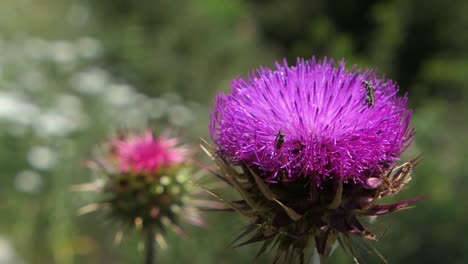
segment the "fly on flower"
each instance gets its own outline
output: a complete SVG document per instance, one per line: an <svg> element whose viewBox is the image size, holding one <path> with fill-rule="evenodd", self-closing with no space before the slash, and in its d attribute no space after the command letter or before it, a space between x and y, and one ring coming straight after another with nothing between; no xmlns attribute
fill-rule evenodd
<svg viewBox="0 0 468 264"><path fill-rule="evenodd" d="M368 81L363 81L362 84L366 91L366 95L365 100L366 102L369 107L373 105L374 105L375 101L375 89L373 85Z"/></svg>
<svg viewBox="0 0 468 264"><path fill-rule="evenodd" d="M246 80L239 78L233 81L229 93L217 95L211 117L210 134L215 145L203 147L215 161L220 170L216 175L239 193L242 199L230 201L213 192L211 194L225 203L235 211L250 219L249 228L238 237L243 240L238 245L263 242L259 255L271 247L276 250L275 262L282 261L290 264L294 259L303 264L309 247L313 246L319 254L321 263L325 262L337 241L347 253L354 256L353 236L373 241L377 238L361 222L362 218L378 216L405 209L411 204L421 199L420 197L389 204L378 204L382 197L395 195L404 189L410 181L417 158L398 167L399 157L414 139L414 129L410 128L411 110L407 109L407 96L398 96L398 87L393 81L377 77L373 70L347 69L343 60L337 66L333 60L318 61L314 58L310 60L298 59L296 65L277 64L275 69L262 68ZM287 140L291 143L284 144L286 135L280 130L288 126ZM363 86L366 91L365 105L362 96ZM378 90L379 100L374 99L374 90ZM271 134L276 134L275 141L271 145ZM271 155L281 148L281 155Z"/></svg>
<svg viewBox="0 0 468 264"><path fill-rule="evenodd" d="M282 146L285 141L285 134L280 131L279 131L276 136L275 141L275 147L277 150L281 149Z"/></svg>

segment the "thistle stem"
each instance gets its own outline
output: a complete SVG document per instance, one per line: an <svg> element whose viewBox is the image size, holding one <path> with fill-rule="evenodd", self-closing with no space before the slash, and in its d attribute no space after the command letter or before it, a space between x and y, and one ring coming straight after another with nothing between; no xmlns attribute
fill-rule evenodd
<svg viewBox="0 0 468 264"><path fill-rule="evenodd" d="M155 246L155 233L153 229L149 229L146 233L145 242L145 259L144 264L154 264L155 262L156 249Z"/></svg>
<svg viewBox="0 0 468 264"><path fill-rule="evenodd" d="M315 247L313 254L311 256L310 260L308 264L322 264L321 259L321 257L316 248Z"/></svg>

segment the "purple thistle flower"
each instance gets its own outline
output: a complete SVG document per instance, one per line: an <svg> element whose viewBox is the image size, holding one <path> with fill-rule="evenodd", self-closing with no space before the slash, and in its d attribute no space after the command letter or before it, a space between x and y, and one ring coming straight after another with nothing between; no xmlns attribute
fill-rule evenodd
<svg viewBox="0 0 468 264"><path fill-rule="evenodd" d="M333 60L316 61L313 57L310 61L299 59L296 66L281 65L277 63L275 70L260 68L245 81L240 78L233 81L229 93L218 95L211 115L210 134L216 146L202 146L221 171L214 174L238 192L243 199L231 201L212 191L207 191L237 212L250 219L249 226L238 238L250 237L237 246L258 242L264 242L258 254L262 254L269 247L277 248L275 262L282 258L286 264L297 258L303 264L308 246L313 244L320 256L320 262L324 263L331 252L332 246L337 240L344 250L356 259L350 236L357 236L369 240L375 240L376 236L360 223L360 218L368 216L378 216L402 210L423 197L418 197L389 204L378 204L381 198L398 194L411 181L413 168L420 162L419 157L400 165L396 165L400 155L413 141L415 131L409 127L412 112L406 108L407 96L399 97L397 85L392 81L377 77L373 70L346 70L344 60L336 68Z"/></svg>
<svg viewBox="0 0 468 264"><path fill-rule="evenodd" d="M366 186L369 178L394 166L400 155L413 140L414 130L409 128L411 111L406 108L407 96L398 97L398 86L392 81L377 77L373 70L346 70L344 60L336 68L332 59L320 61L298 59L296 66L288 66L285 60L282 65L277 62L275 71L264 67L258 70L245 81L241 78L233 80L230 93L218 95L211 115L210 134L215 143L219 155L238 165L243 164L255 169L264 180L271 183L280 182L294 182L300 179L311 179L319 186L328 179L348 181Z"/></svg>

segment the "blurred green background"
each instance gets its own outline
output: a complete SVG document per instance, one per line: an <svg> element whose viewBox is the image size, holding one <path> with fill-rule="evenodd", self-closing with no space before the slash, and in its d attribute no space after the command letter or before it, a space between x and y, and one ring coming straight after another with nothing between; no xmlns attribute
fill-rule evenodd
<svg viewBox="0 0 468 264"><path fill-rule="evenodd" d="M148 122L171 126L189 141L208 136L207 129L209 108L217 91L228 91L230 79L242 75L261 65L268 66L285 57L292 63L297 56L346 58L348 66L373 67L400 84L402 92L408 92L414 114L413 123L417 128L416 141L403 157L407 160L423 152L425 161L416 169L411 186L400 198L424 194L430 196L411 210L382 217L375 229L378 233L390 228L377 247L390 263L468 263L468 245L464 237L468 232L468 141L464 139L468 131L468 15L468 1L409 0L383 1L322 0L318 1L298 0L201 0L197 1L183 0L140 1L120 0L1 0L0 8L0 264L39 263L142 263L138 236L130 233L119 247L112 244L115 227L107 223L99 213L76 217L76 210L94 197L70 192L70 185L88 181L91 177L81 164L92 154L93 147L118 127L143 127ZM209 229L189 228L190 238L182 240L169 233L170 248L158 253L158 263L251 263L256 250L256 246L230 250L228 244L244 224L243 219L226 214L208 214ZM352 263L339 249L332 257L331 263ZM258 263L268 263L270 256L264 256ZM374 259L362 248L364 258Z"/></svg>

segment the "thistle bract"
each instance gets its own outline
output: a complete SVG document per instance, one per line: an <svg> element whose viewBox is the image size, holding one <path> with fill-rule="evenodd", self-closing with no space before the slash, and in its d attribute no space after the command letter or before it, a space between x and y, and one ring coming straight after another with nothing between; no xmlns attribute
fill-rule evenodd
<svg viewBox="0 0 468 264"><path fill-rule="evenodd" d="M125 227L135 227L139 230L154 233L162 240L161 234L169 227L181 235L185 235L180 225L181 220L185 220L194 225L204 225L196 205L196 200L192 201L193 186L188 181L193 180L199 176L193 175L188 149L184 147L179 147L177 138L169 138L168 134L157 137L149 130L141 134L123 133L112 139L102 146L100 155L87 163L89 167L100 176L99 181L87 184L79 185L76 189L83 190L94 190L100 194L100 201L83 207L79 212L84 213L98 209L103 209L111 219Z"/></svg>
<svg viewBox="0 0 468 264"><path fill-rule="evenodd" d="M338 240L349 253L353 254L349 235L354 234L370 239L376 239L374 235L359 223L360 216L380 215L403 209L418 198L388 205L378 205L377 201L384 196L393 195L401 191L411 178L412 169L418 163L417 159L397 166L399 156L413 140L413 129L409 128L411 111L406 108L407 96L399 97L397 85L390 80L380 78L371 70L346 69L342 60L336 68L333 60L298 60L295 66L276 64L276 69L260 68L246 80L239 78L233 81L230 92L217 96L211 118L210 132L214 143L211 150L205 147L222 171L218 176L239 191L244 200L231 202L212 192L212 194L226 202L230 207L251 219L250 226L243 235L255 233L245 243L265 241L260 253L270 245L278 245L278 258L288 256L303 257L307 245L313 243L323 259L329 255L332 244Z"/></svg>

